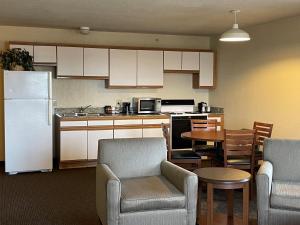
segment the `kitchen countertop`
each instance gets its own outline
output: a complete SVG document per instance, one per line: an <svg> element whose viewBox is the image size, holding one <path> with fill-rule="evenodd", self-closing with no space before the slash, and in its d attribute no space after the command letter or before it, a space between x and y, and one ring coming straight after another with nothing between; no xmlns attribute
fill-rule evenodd
<svg viewBox="0 0 300 225"><path fill-rule="evenodd" d="M85 116L71 116L73 115L69 113L63 114L58 113L57 115L56 113L56 117L63 121L82 120L98 120L117 119L169 119L169 114L162 114L164 113L158 114L106 114L102 113L98 114L92 113Z"/></svg>
<svg viewBox="0 0 300 225"><path fill-rule="evenodd" d="M90 120L104 120L113 119L111 120L120 119L118 120L127 119L169 119L171 115L167 113L151 114L121 114L123 113L118 114L114 114L96 113L88 113L87 115L83 116L77 116L76 117L74 113L59 113L55 114L58 119L62 121ZM209 115L221 115L224 113L200 113L198 114ZM180 117L180 114L176 114L179 115Z"/></svg>

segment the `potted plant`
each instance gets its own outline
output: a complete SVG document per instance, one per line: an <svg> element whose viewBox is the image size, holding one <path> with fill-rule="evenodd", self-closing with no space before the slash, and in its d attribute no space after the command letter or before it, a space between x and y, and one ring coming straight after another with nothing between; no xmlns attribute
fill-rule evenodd
<svg viewBox="0 0 300 225"><path fill-rule="evenodd" d="M12 49L10 49L5 51L1 51L0 54L0 66L5 70L19 70L32 71L34 70L33 65L33 57L29 55L29 52L24 49L16 48Z"/></svg>

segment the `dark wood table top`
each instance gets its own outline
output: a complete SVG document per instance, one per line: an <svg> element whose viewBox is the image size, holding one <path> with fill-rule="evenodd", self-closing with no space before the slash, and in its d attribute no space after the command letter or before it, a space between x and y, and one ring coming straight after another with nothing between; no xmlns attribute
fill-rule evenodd
<svg viewBox="0 0 300 225"><path fill-rule="evenodd" d="M185 132L181 134L181 137L185 139L203 141L208 141L219 142L224 141L224 130L218 131L217 131L210 129L202 129L204 130L199 130L195 131Z"/></svg>
<svg viewBox="0 0 300 225"><path fill-rule="evenodd" d="M232 168L216 167L206 167L208 168L203 168L197 169L193 172L197 175L200 180L209 183L227 184L240 183L244 183L249 181L251 177L251 174L245 171L237 169Z"/></svg>

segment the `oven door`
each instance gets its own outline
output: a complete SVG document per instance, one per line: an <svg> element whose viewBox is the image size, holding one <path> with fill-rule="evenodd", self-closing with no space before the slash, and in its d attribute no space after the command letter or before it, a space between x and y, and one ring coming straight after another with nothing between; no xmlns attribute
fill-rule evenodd
<svg viewBox="0 0 300 225"><path fill-rule="evenodd" d="M192 141L190 140L185 139L181 138L181 133L191 131L191 119L207 119L207 116L186 116L182 115L184 116L172 116L172 118L171 123L172 121L171 128L171 136L172 134L171 143L172 149L176 150L179 149L191 149L192 147Z"/></svg>
<svg viewBox="0 0 300 225"><path fill-rule="evenodd" d="M156 104L156 100L154 99L141 99L140 98L139 103L138 113L155 113Z"/></svg>

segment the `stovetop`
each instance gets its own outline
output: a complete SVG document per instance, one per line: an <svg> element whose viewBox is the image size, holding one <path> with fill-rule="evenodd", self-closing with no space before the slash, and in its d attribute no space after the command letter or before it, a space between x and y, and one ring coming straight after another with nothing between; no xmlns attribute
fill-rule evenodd
<svg viewBox="0 0 300 225"><path fill-rule="evenodd" d="M170 112L169 114L172 116L190 116L194 115L192 116L199 115L207 115L207 113L193 112Z"/></svg>

